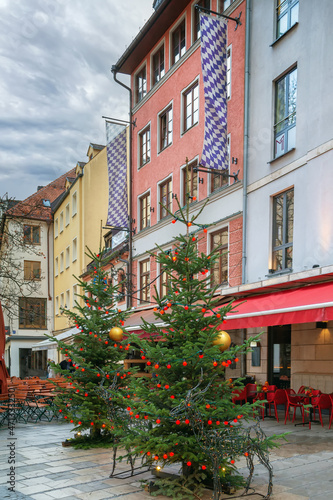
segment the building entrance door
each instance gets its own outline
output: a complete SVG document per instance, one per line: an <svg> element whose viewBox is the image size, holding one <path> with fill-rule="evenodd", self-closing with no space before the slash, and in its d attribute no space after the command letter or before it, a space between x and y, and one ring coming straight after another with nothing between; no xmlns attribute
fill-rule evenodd
<svg viewBox="0 0 333 500"><path fill-rule="evenodd" d="M283 389L290 387L291 361L291 325L283 325L279 326L268 327L268 337L269 341L268 346L268 377L269 383Z"/></svg>

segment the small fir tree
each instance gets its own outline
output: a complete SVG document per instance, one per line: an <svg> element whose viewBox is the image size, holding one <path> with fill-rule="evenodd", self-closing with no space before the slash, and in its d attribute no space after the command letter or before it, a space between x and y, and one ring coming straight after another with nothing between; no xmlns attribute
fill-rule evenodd
<svg viewBox="0 0 333 500"><path fill-rule="evenodd" d="M253 415L253 407L248 404L241 407L233 403L233 390L242 388L241 380L231 382L225 378L225 368L233 362L237 363L241 354L245 352L251 339L246 344L225 350L226 345L220 345L229 336L221 337L221 331L226 313L232 309L232 303L218 308L219 299L214 296L217 287L212 287L208 271L214 267L217 249L208 255L197 255L198 236L189 228L206 229L196 221L201 212L190 218L188 204L186 210L180 207L172 222L180 221L187 226L186 235L179 236L172 251L166 252L159 248L159 253L154 257L168 277L168 290L166 296L160 297L155 287L155 315L162 327L143 321L143 330L151 336L147 339L132 336L131 340L140 346L142 359L146 360L147 369L151 377L148 382L144 379L131 381L132 396L127 409L135 421L146 420L152 424L150 433L142 432L128 433L123 440L124 447L132 446L132 454L144 456L148 464L161 467L182 463L181 476L158 479L155 483L158 487L157 493L177 498L199 498L205 479L214 475L213 467L206 453L200 446L193 428L196 423L185 417L177 416L176 408L182 406L189 392L200 383L201 389L205 388L204 395L196 402L204 427L198 433L203 434L213 429L219 433L226 431L241 435L242 422ZM235 460L238 454L244 454L243 444L224 453L219 466L221 482L239 484L240 477L235 474ZM234 438L234 443L242 442Z"/></svg>
<svg viewBox="0 0 333 500"><path fill-rule="evenodd" d="M62 417L75 425L73 430L78 431L90 430L90 435L94 438L101 435L112 434L115 426L119 424L110 417L110 403L101 390L103 385L109 386L109 381L113 382L112 401L113 415L125 408L126 404L123 394L125 382L130 373L124 369L123 361L126 357L130 346L123 336L124 332L124 322L128 313L117 308L117 299L120 287L123 283L113 284L108 282L103 254L93 254L89 252L92 262L87 282L77 279L82 292L77 295L82 298L83 306L77 301L73 311L63 309L63 313L69 318L71 324L76 326L80 331L75 337L71 345L58 340L58 346L68 362L73 365L64 371L59 365L55 365L55 369L68 380L67 386L62 388L55 402Z"/></svg>

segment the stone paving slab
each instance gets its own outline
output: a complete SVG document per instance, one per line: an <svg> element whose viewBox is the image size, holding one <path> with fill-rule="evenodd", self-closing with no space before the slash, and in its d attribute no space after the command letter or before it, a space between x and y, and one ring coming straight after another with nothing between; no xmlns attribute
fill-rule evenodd
<svg viewBox="0 0 333 500"><path fill-rule="evenodd" d="M56 499L73 500L147 500L153 498L140 487L140 479L151 479L150 472L146 471L141 475L124 479L118 477L110 478L112 450L103 449L75 450L70 447L62 447L61 443L70 436L70 426L53 422L33 424L18 424L15 430L16 464L16 492L8 491L6 475L8 452L6 448L8 441L8 430L0 428L0 500L52 500ZM273 419L266 419L261 426L268 435L290 432L286 441L281 441L281 447L271 451L270 459L274 469L273 492L270 500L333 500L333 429L329 430L328 426L312 425L311 431L307 426L294 427L290 422L285 427L283 418L279 424ZM251 495L251 500L259 500L267 491L267 469L257 464L255 468L253 487L257 493ZM247 476L247 471L242 460L237 465ZM117 471L126 470L129 466L123 463L118 466ZM212 491L204 495L204 500L212 497ZM158 500L162 500L166 497L158 496ZM224 499L231 498L223 494Z"/></svg>

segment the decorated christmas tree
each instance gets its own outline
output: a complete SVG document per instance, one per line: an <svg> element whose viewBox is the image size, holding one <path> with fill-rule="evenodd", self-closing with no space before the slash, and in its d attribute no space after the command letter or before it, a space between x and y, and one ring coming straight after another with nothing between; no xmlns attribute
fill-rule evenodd
<svg viewBox="0 0 333 500"><path fill-rule="evenodd" d="M119 296L119 289L123 283L113 284L107 281L111 271L106 272L103 254L89 254L92 259L89 272L84 281L78 278L78 283L81 293L77 295L76 305L73 311L64 309L63 313L67 315L71 324L79 329L71 345L58 340L58 346L68 364L65 370L58 365L54 368L69 382L61 390L56 399L56 404L61 417L74 424L74 431L81 431L90 430L90 435L94 438L103 435L112 434L119 422L116 417L126 405L123 395L124 388L130 373L124 369L123 361L126 357L130 346L124 337L123 325L128 313L117 308L117 300ZM112 384L112 407L102 388L108 387Z"/></svg>
<svg viewBox="0 0 333 500"><path fill-rule="evenodd" d="M162 297L155 291L155 314L158 325L143 322L143 330L149 334L149 338L131 337L131 341L140 346L142 359L146 361L147 370L151 378L132 381L127 410L133 420L150 422L152 427L150 433L140 432L127 433L123 441L125 448L131 447L132 453L143 457L145 461L156 469L158 478L155 482L156 492L176 498L199 498L202 489L210 478L216 482L214 489L217 493L224 485L239 484L240 477L236 474L235 461L239 455L249 455L244 443L243 421L253 418L253 407L249 404L239 406L233 402L234 392L242 388L242 380L231 381L224 376L226 367L239 361L239 356L247 350L250 340L243 345L230 348L231 339L227 332L223 331L226 313L232 309L232 304L218 307L219 299L215 294L217 287L212 287L209 272L214 266L216 249L208 255L198 253L198 233L207 229L196 221L201 212L190 218L188 205L183 210L180 206L172 222L186 224L186 234L179 236L171 252L165 252L160 247L154 257L167 277L167 294ZM180 466L180 474L164 477L163 470L166 466ZM211 451L216 444L220 451Z"/></svg>

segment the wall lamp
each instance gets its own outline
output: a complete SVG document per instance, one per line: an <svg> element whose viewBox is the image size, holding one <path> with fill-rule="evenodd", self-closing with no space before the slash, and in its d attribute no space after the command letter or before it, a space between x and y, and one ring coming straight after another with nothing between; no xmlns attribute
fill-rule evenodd
<svg viewBox="0 0 333 500"><path fill-rule="evenodd" d="M316 322L316 328L322 329L326 329L328 324L328 322L326 321L319 321L321 322Z"/></svg>

